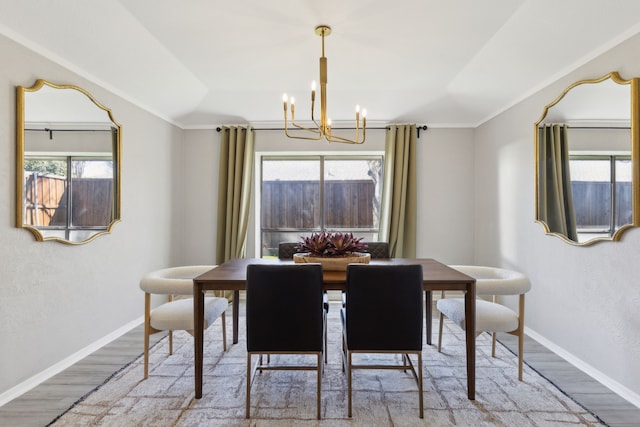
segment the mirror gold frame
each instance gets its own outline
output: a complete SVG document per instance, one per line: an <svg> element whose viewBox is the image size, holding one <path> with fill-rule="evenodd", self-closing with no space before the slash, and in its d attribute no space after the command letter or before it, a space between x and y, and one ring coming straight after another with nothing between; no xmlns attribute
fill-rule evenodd
<svg viewBox="0 0 640 427"><path fill-rule="evenodd" d="M56 241L68 244L75 245L87 243L102 235L109 234L115 224L121 220L121 126L113 117L111 110L99 102L86 90L73 85L58 85L39 78L32 87L16 86L16 138L17 142L16 159L16 226L30 231L37 241ZM25 133L27 121L25 123L26 94L38 92L45 89L51 89L76 91L88 98L86 105L99 108L91 114L98 115L105 113L109 120L101 119L100 124L110 127L116 135L112 142L112 154L111 158L112 176L109 215L108 223L85 232L87 236L81 237L76 240L64 238L56 235L48 235L44 228L25 223L24 210L26 206L25 193L25 150L26 146ZM52 125L51 129L38 129L48 131L52 140L52 132L57 132L55 118L52 122L46 119L45 123ZM44 116L54 116L55 111L44 109ZM55 105L59 110L64 108L60 105ZM79 129L64 129L69 132ZM78 117L86 111L79 111ZM77 123L74 125L80 127L83 123ZM80 94L79 99L84 99ZM64 232L68 234L68 229Z"/></svg>
<svg viewBox="0 0 640 427"><path fill-rule="evenodd" d="M640 226L640 135L639 78L633 78L629 80L623 80L617 72L611 72L599 78L593 79L580 80L567 87L556 99L545 107L540 118L534 125L535 147L535 221L542 225L546 234L555 236L570 244L577 246L588 246L600 241L619 241L626 230L630 228ZM556 106L571 90L581 85L598 84L608 79L620 85L629 85L630 91L630 102L631 166L631 193L632 217L631 222L623 225L616 229L610 237L595 237L585 241L572 240L562 233L551 231L549 225L541 218L540 205L540 157L541 153L540 142L540 127L552 107Z"/></svg>

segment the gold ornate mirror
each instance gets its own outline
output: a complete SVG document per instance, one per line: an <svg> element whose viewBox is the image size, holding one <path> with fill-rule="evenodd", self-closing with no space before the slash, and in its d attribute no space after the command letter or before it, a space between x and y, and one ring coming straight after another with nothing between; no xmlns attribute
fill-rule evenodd
<svg viewBox="0 0 640 427"><path fill-rule="evenodd" d="M640 154L638 78L623 80L616 71L596 79L579 81L573 84L544 109L540 119L534 124L536 173L535 182L536 204L535 220L543 226L547 234L555 235L573 245L589 245L602 240L618 241L626 229L640 225L640 180L639 170Z"/></svg>
<svg viewBox="0 0 640 427"><path fill-rule="evenodd" d="M110 232L114 224L120 220L120 183L121 127L112 117L111 110L101 104L82 88L69 85L58 85L38 79L32 88L17 86L16 217L16 226L30 230L38 241L53 240L71 244L85 243L103 234Z"/></svg>

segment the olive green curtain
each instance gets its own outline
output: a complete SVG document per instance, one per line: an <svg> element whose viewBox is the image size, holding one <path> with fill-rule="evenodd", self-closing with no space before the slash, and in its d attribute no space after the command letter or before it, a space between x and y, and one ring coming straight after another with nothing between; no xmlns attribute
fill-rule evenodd
<svg viewBox="0 0 640 427"><path fill-rule="evenodd" d="M216 253L216 263L220 264L232 258L240 258L245 257L250 204L250 198L253 175L254 151L254 130L250 127L226 126L221 129L220 149L217 232Z"/></svg>
<svg viewBox="0 0 640 427"><path fill-rule="evenodd" d="M408 125L392 125L388 127L386 133L383 178L383 187L380 223L380 240L389 242L390 257L405 257L412 258L416 256L417 195L416 166L416 141L417 131L415 123Z"/></svg>
<svg viewBox="0 0 640 427"><path fill-rule="evenodd" d="M539 218L546 223L550 231L559 233L574 241L578 241L569 167L568 132L568 125L546 124L539 128L539 145L538 149L539 155L539 180L538 184L539 190Z"/></svg>

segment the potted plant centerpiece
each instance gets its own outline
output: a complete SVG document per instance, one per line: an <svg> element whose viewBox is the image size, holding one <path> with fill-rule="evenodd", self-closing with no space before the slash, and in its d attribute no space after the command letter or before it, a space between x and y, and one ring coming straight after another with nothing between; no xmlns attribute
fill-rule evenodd
<svg viewBox="0 0 640 427"><path fill-rule="evenodd" d="M368 264L371 257L369 253L361 252L368 248L366 244L362 242L362 238L355 238L352 233L342 233L338 232L334 233L324 231L319 233L314 233L309 237L302 237L300 242L297 246L298 253L293 254L295 263L318 263L322 264L325 270L338 271L345 271L348 263L363 263Z"/></svg>

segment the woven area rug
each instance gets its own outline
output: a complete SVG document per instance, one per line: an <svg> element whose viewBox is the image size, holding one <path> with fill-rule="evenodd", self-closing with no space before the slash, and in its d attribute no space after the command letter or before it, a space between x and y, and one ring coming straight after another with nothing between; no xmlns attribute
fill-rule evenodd
<svg viewBox="0 0 640 427"><path fill-rule="evenodd" d="M477 338L476 401L469 401L466 396L466 370L464 333L446 319L442 353L438 353L436 346L425 346L423 354L425 415L422 421L418 415L417 386L411 374L393 370L379 371L354 371L353 419L347 418L346 399L347 380L341 368L339 305L332 304L328 321L329 333L328 360L322 380L322 421L316 421L315 371L267 371L257 375L252 388L251 420L245 420L246 350L243 339L244 317L240 316L240 341L223 353L219 320L205 332L204 386L202 399L194 399L193 338L183 331L174 334L174 355L168 356L167 338L163 339L152 348L149 379L142 380L143 372L142 357L138 358L68 410L51 425L59 426L319 426L524 426L603 425L591 414L526 365L522 382L517 380L517 358L499 343L495 359L491 357L490 335L484 333ZM384 356L363 356L373 361ZM434 332L439 324L434 319Z"/></svg>

